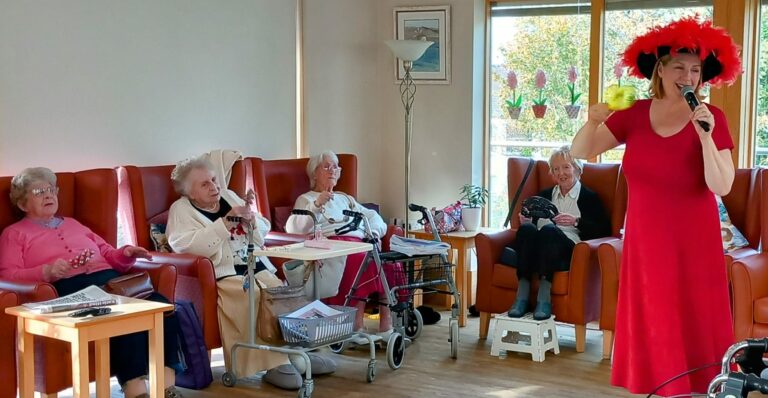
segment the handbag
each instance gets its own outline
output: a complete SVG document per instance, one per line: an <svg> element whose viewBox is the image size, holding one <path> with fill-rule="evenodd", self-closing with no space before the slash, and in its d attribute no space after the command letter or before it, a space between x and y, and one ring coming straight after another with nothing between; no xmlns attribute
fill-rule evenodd
<svg viewBox="0 0 768 398"><path fill-rule="evenodd" d="M111 294L142 299L147 298L155 291L148 273L144 271L142 272L123 275L112 279L107 282L104 290Z"/></svg>
<svg viewBox="0 0 768 398"><path fill-rule="evenodd" d="M285 344L279 323L279 316L293 311L311 302L306 297L304 291L304 286L282 286L267 288L261 286L261 283L257 279L256 284L260 290L260 294L258 312L256 323L258 337L269 345L283 345Z"/></svg>
<svg viewBox="0 0 768 398"><path fill-rule="evenodd" d="M435 224L435 226L440 234L457 231L464 231L461 221L462 216L461 212L462 207L460 201L457 202L437 211L433 207L433 217ZM424 222L424 228L425 232L432 233L432 227L428 222Z"/></svg>
<svg viewBox="0 0 768 398"><path fill-rule="evenodd" d="M339 290L339 286L344 272L347 256L341 256L322 260L308 261L294 260L284 263L283 269L286 280L290 286L299 286L303 287L306 298L312 300L337 296ZM315 277L317 277L317 294L315 294Z"/></svg>

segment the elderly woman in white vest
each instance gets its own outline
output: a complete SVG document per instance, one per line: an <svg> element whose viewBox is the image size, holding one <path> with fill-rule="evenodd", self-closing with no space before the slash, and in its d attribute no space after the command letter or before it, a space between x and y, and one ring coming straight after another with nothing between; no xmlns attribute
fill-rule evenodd
<svg viewBox="0 0 768 398"><path fill-rule="evenodd" d="M364 236L363 230L353 231L337 237L335 230L348 222L349 218L343 214L344 209L362 213L366 218L374 235L384 237L388 227L378 213L363 206L350 195L334 190L342 171L338 163L338 158L333 151L325 151L310 158L307 167L311 190L296 198L294 208L308 210L314 213L323 235L332 239L360 241ZM344 258L331 259L325 268L330 268L331 273L336 272L339 281L338 290L335 295L324 300L327 304L343 305L366 254L361 253ZM382 295L386 293L379 282L376 267L370 266L366 271L360 281L371 281L359 285L354 297L367 297L375 293ZM311 234L314 226L312 218L304 215L291 215L286 223L286 232L298 234ZM379 331L384 338L391 332L391 320L389 308L381 304ZM356 328L362 328L365 301L352 300L351 304L358 306Z"/></svg>
<svg viewBox="0 0 768 398"><path fill-rule="evenodd" d="M175 189L181 196L170 208L167 227L168 241L174 252L194 254L207 257L212 261L217 282L218 298L218 318L226 369L231 372L230 354L232 346L238 342L247 342L249 337L248 294L243 288L244 276L247 269L247 236L241 223L251 222L255 225L254 237L256 245L263 245L263 238L270 226L268 220L252 210L248 204L231 190L221 188L221 182L217 180L213 166L205 157L184 160L177 164L171 175ZM284 389L299 389L302 383L301 375L289 362L286 355L268 351L245 349L237 351L238 361L237 376L247 376L269 368L263 380ZM283 282L275 276L275 267L263 256L257 263L255 273L257 280L267 287L281 286ZM329 373L335 371L335 364L320 357L311 356L313 374ZM259 291L255 290L257 301Z"/></svg>

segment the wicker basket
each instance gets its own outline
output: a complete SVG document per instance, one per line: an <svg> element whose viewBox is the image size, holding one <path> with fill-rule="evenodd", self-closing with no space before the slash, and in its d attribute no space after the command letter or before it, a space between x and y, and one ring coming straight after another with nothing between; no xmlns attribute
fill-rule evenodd
<svg viewBox="0 0 768 398"><path fill-rule="evenodd" d="M346 339L354 333L354 324L357 308L352 307L334 306L330 307L342 312L339 314L327 317L306 319L300 318L293 318L285 316L279 316L279 322L284 340L290 344L296 344L308 348L312 348L332 343Z"/></svg>

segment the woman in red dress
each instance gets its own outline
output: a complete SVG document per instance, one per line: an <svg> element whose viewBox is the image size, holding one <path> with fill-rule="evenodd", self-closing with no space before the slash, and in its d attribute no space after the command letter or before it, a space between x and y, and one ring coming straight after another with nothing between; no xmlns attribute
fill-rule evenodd
<svg viewBox="0 0 768 398"><path fill-rule="evenodd" d="M706 392L710 381L719 370L716 366L733 339L727 282L715 195L727 195L734 178L734 168L731 158L732 140L722 110L707 104L699 104L692 111L681 92L683 86L691 86L695 92L705 82L715 85L733 82L741 71L737 48L725 30L688 18L652 30L636 39L625 51L622 59L633 75L651 79L651 99L638 101L628 109L611 113L606 103L590 106L588 120L573 140L572 153L575 157L591 158L622 143L626 144L623 166L629 190L613 357L612 384L623 387L634 393L649 393L671 378L694 368L707 367L666 384L657 393L664 396Z"/></svg>

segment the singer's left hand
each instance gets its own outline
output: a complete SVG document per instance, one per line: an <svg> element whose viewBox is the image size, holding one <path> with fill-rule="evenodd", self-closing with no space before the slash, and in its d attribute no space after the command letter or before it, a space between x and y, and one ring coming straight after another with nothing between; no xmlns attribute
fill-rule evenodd
<svg viewBox="0 0 768 398"><path fill-rule="evenodd" d="M694 127L700 138L704 138L710 136L715 126L715 122L713 114L709 110L707 106L703 104L699 104L694 110L691 115L692 123ZM704 129L699 125L698 121L706 122L709 126L709 131L704 131Z"/></svg>

